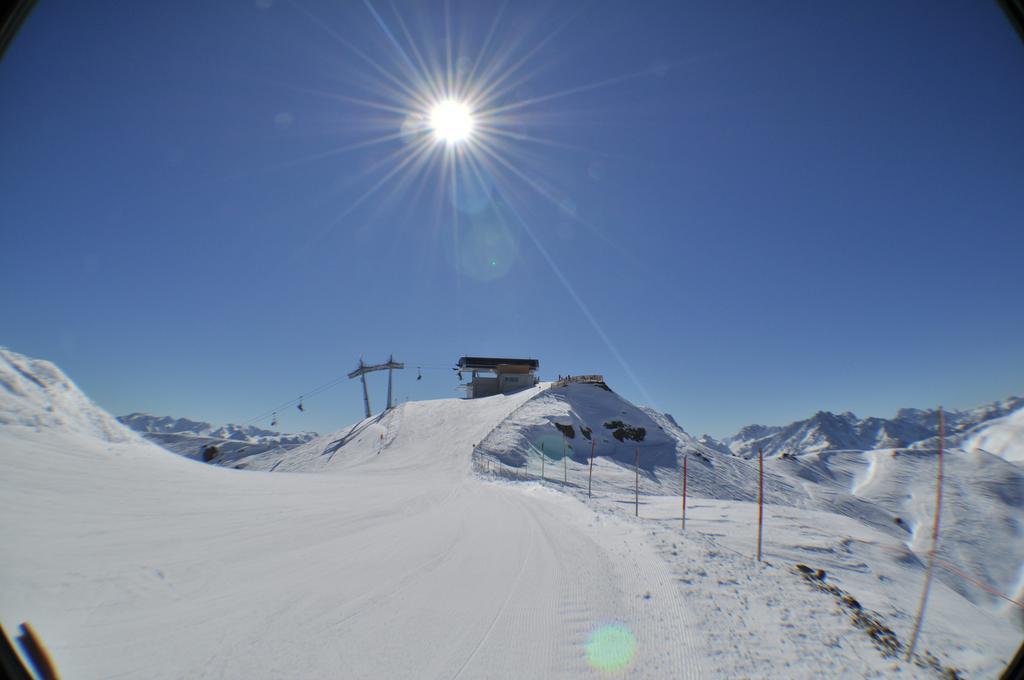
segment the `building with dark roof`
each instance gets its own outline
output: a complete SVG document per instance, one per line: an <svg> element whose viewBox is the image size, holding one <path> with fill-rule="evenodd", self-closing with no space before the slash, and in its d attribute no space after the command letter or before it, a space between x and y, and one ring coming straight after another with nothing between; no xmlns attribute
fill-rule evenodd
<svg viewBox="0 0 1024 680"><path fill-rule="evenodd" d="M535 359L528 359L464 356L459 359L456 367L462 378L464 373L470 373L470 381L465 384L467 391L467 398L477 398L510 393L536 385L539 380L536 373L539 368L539 361Z"/></svg>

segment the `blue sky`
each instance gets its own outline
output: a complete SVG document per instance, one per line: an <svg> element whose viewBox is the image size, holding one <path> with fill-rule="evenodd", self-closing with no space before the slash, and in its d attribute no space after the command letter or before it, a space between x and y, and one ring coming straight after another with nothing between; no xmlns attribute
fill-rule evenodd
<svg viewBox="0 0 1024 680"><path fill-rule="evenodd" d="M351 370L360 357L381 362L391 353L410 367L396 379L400 399L455 396L454 360L463 353L538 357L545 376L599 372L625 397L672 413L686 429L723 436L750 422L783 423L825 409L887 416L900 406L968 406L1024 391L1021 197L1024 193L1024 48L994 2L884 3L500 3L217 2L125 4L46 1L36 8L0 64L0 184L3 197L0 281L1 345L55 362L115 415L137 410L240 423ZM461 73L475 93L496 85L494 134L483 135L492 155L464 146L486 174L486 191L451 193L443 144L412 171L413 142L398 133L421 112L401 90L427 91L417 54L430 71ZM361 397L353 380L280 414L280 428L330 431L360 417ZM375 409L384 401L384 379L370 385Z"/></svg>

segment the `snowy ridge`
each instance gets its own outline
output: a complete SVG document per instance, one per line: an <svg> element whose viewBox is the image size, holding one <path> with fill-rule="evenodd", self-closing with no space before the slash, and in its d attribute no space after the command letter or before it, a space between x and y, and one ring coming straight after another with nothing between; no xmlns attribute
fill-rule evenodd
<svg viewBox="0 0 1024 680"><path fill-rule="evenodd" d="M117 420L151 441L171 451L189 458L201 459L203 449L207 446L216 446L219 454L210 462L223 465L231 464L240 457L277 449L287 450L305 443L317 437L317 432L303 432L288 434L264 429L249 425L243 426L232 424L217 426L201 421L195 421L185 418L162 417L144 413L135 413L118 417Z"/></svg>
<svg viewBox="0 0 1024 680"><path fill-rule="evenodd" d="M970 431L964 438L962 446L965 450L976 451L984 451L1000 457L1008 461L1019 463L1024 463L1024 407L1008 415L988 421L984 425Z"/></svg>
<svg viewBox="0 0 1024 680"><path fill-rule="evenodd" d="M936 448L938 432L938 410L905 408L898 411L895 417L890 419L871 417L861 419L849 411L839 414L820 411L810 418L782 426L748 425L734 435L718 441L706 435L702 439L709 447L747 458L755 458L760 447L770 457L828 450L871 450L887 448ZM957 446L995 421L1024 408L1024 399L1017 396L965 411L945 410L947 445ZM1009 440L1004 440L1003 445L1013 448ZM1024 447L1024 439L1018 439L1019 443Z"/></svg>
<svg viewBox="0 0 1024 680"><path fill-rule="evenodd" d="M0 428L24 428L36 431L56 429L112 443L138 442L139 438L93 402L66 376L51 362L31 358L0 347Z"/></svg>
<svg viewBox="0 0 1024 680"><path fill-rule="evenodd" d="M280 449L239 457L233 461L236 466L246 469L282 472L319 472L342 473L352 468L368 464L389 466L422 463L422 461L409 461L405 456L380 458L383 451L403 451L421 449L424 442L437 442L439 430L445 434L441 450L431 456L433 464L468 471L469 455L475 444L483 438L511 412L544 392L550 384L542 383L537 386L512 394L485 399L469 400L454 398L403 403L382 413L332 433L317 437L292 449Z"/></svg>

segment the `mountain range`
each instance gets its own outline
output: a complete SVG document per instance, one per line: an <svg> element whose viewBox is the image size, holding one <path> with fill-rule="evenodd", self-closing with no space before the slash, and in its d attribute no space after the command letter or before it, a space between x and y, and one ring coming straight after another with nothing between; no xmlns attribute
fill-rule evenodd
<svg viewBox="0 0 1024 680"><path fill-rule="evenodd" d="M119 422L140 434L145 438L171 451L190 458L201 459L203 450L208 446L216 446L218 456L211 462L219 462L217 458L225 460L238 456L260 453L276 449L287 450L311 440L318 436L316 432L282 433L253 426L231 424L216 426L206 422L166 416L158 416L146 413L134 413L117 417Z"/></svg>
<svg viewBox="0 0 1024 680"><path fill-rule="evenodd" d="M809 418L782 426L748 425L733 435L720 440L704 434L697 440L702 444L717 451L747 458L756 457L760 448L769 457L786 456L830 450L869 450L893 448L934 448L938 445L939 413L937 409L902 408L891 418L868 417L860 418L851 412L835 413L820 410ZM1011 397L968 410L944 410L946 446L969 449L980 448L1012 461L1024 459L1024 454L1009 447L997 446L991 437L986 437L987 429L994 427L1003 430L1014 427L1019 418L1014 415L1024 407L1024 398Z"/></svg>

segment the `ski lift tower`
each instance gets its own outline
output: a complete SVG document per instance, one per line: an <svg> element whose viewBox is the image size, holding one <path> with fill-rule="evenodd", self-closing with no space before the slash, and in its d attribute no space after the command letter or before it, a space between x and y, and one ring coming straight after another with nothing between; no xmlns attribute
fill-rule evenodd
<svg viewBox="0 0 1024 680"><path fill-rule="evenodd" d="M393 407L392 396L392 375L394 369L404 369L404 363L394 361L393 356L389 356L388 362L382 364L372 365L365 365L361 357L357 369L349 373L347 377L350 379L357 377L361 377L364 399L365 414L367 418L372 417L371 408L369 400L367 384L365 375L371 372L384 370L388 370L388 382L387 403L386 410Z"/></svg>

